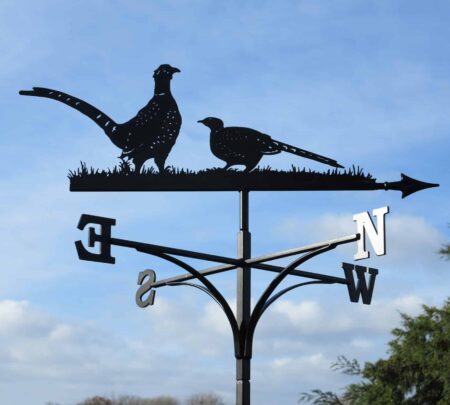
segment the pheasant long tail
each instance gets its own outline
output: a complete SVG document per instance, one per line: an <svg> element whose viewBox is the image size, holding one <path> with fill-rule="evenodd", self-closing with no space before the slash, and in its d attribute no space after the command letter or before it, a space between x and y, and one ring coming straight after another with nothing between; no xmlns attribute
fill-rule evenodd
<svg viewBox="0 0 450 405"><path fill-rule="evenodd" d="M338 168L344 168L344 166L340 165L336 160L328 158L324 156L313 153L303 149L298 148L294 146L277 141L273 141L274 144L279 147L281 151L285 151L302 157L317 161L321 163L329 165Z"/></svg>
<svg viewBox="0 0 450 405"><path fill-rule="evenodd" d="M100 110L88 103L80 99L60 91L46 88L36 87L31 90L23 90L19 91L19 94L29 96L43 97L55 100L65 104L75 109L88 117L104 130L106 134L117 147L122 148L123 145L119 136L118 124L115 122L107 115Z"/></svg>

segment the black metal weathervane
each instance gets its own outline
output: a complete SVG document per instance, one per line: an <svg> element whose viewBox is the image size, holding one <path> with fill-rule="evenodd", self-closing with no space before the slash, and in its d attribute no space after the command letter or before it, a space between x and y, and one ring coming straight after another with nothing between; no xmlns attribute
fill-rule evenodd
<svg viewBox="0 0 450 405"><path fill-rule="evenodd" d="M419 181L402 174L400 181L380 183L357 167L346 169L335 160L285 143L253 129L242 127L225 127L221 118L209 117L197 121L210 129L210 145L212 154L226 163L224 168L214 168L196 171L166 167L165 162L179 134L182 120L177 104L171 92L171 79L181 70L164 63L154 71L154 95L135 117L122 124L117 123L99 109L80 99L59 91L41 87L20 91L21 95L49 98L63 103L77 110L95 122L121 151L119 168L101 170L90 168L83 162L77 170L69 172L70 191L239 191L239 224L237 257L233 258L116 238L112 236L112 226L116 225L116 219L82 214L77 227L82 231L89 225L100 225L98 233L90 226L88 234L88 248L99 247L97 252L88 250L80 240L75 243L79 259L114 264L115 260L111 253L112 245L129 248L161 258L183 269L186 273L157 281L155 271L148 269L140 272L135 300L139 307L144 308L154 303L156 289L166 286L191 286L208 294L224 311L232 331L236 364L236 405L250 405L250 367L253 350L253 337L259 320L268 307L280 297L298 287L317 284L346 284L350 300L370 305L378 269L342 262L344 277L309 272L299 268L310 259L344 244L357 242L356 260L368 258L370 253L366 250L366 235L377 255L385 255L385 216L389 211L387 206L372 211L377 220L377 228L367 212L354 215L358 231L353 235L257 257L251 257L251 235L249 229L249 191L380 190L400 190L403 198L415 192L438 185ZM263 156L276 154L286 152L332 166L327 172L319 172L293 167L290 172L256 167ZM235 315L224 297L206 276L230 270L237 270L237 309ZM273 272L275 276L251 310L251 269ZM203 269L196 269L179 258L198 259L219 264ZM288 275L307 279L283 289L276 290ZM294 257L290 264L284 267L270 264L275 259ZM152 158L159 171L143 168L144 162ZM239 171L232 167L238 165L245 166L245 170Z"/></svg>

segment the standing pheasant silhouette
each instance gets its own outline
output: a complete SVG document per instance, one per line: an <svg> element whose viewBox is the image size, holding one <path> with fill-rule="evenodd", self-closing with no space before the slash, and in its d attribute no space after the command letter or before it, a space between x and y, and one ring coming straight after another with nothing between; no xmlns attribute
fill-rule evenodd
<svg viewBox="0 0 450 405"><path fill-rule="evenodd" d="M170 84L173 74L181 70L164 63L156 69L153 76L155 83L154 94L148 104L139 111L135 117L124 123L118 124L102 111L82 100L65 93L47 88L35 87L31 90L23 90L18 93L23 95L49 98L63 103L77 110L91 119L102 128L113 144L122 150L121 159L131 160L135 166L135 170L138 174L146 160L153 158L160 172L165 171L165 162L178 136L182 121L177 104L171 93Z"/></svg>
<svg viewBox="0 0 450 405"><path fill-rule="evenodd" d="M226 162L225 170L234 165L242 165L246 166L245 172L248 172L254 169L264 155L271 155L280 153L284 151L338 168L344 168L337 161L293 146L279 141L273 140L270 136L250 128L240 127L224 127L224 123L221 119L213 117L208 117L198 122L210 128L210 147L213 154L220 159Z"/></svg>

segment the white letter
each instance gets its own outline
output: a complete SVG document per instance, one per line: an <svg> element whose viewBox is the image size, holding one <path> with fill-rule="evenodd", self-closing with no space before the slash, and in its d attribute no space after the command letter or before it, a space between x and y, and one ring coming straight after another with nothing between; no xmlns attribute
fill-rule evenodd
<svg viewBox="0 0 450 405"><path fill-rule="evenodd" d="M152 288L152 284L156 281L156 273L152 270L148 269L139 273L138 280L137 284L140 285L136 293L135 298L136 303L139 307L144 308L150 305L153 305L155 297L155 292ZM143 296L147 293L149 293L147 298L143 300ZM148 280L144 282L147 277Z"/></svg>
<svg viewBox="0 0 450 405"><path fill-rule="evenodd" d="M389 207L384 207L373 210L373 214L377 219L377 229L376 229L368 212L359 213L353 216L353 220L357 222L357 231L360 235L360 238L357 242L357 252L354 256L354 260L359 260L369 258L370 256L369 252L365 250L365 239L366 233L377 256L386 255L385 240L385 216L389 211Z"/></svg>

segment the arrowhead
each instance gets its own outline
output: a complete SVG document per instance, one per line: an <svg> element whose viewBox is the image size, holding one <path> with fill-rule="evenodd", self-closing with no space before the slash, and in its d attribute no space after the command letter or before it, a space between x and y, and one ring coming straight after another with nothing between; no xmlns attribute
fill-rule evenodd
<svg viewBox="0 0 450 405"><path fill-rule="evenodd" d="M399 186L399 190L402 191L402 198L404 198L415 192L425 189L435 187L439 187L439 184L429 183L420 181L412 178L402 173L401 174L401 180L402 181L398 182Z"/></svg>

